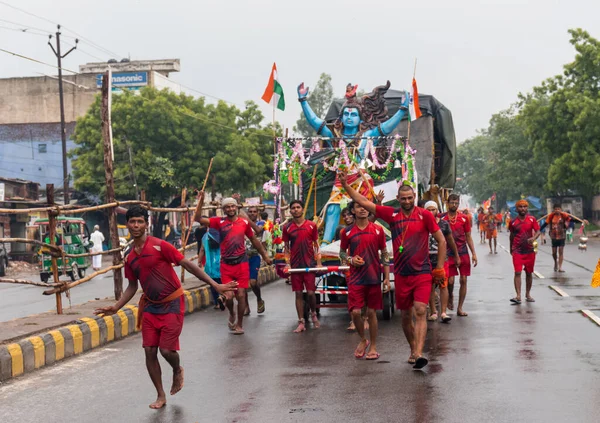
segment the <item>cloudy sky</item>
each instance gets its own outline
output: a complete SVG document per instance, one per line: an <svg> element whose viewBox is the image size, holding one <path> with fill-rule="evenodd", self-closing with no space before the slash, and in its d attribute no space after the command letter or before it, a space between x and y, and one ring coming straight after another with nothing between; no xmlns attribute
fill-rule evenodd
<svg viewBox="0 0 600 423"><path fill-rule="evenodd" d="M141 59L181 58L181 73L171 75L174 80L200 91L239 105L250 99L263 103L265 116L271 117L270 108L260 100L273 62L277 63L287 102L286 111L277 116L286 127L292 127L300 112L295 88L301 81L312 87L322 72L331 73L337 96L342 94L346 84L351 81L367 91L389 78L394 89L408 89L412 75L414 59L418 57L417 78L420 92L434 95L452 111L458 142L477 134L477 130L487 126L490 116L514 102L518 93L528 91L544 79L560 72L563 64L573 60L574 51L569 43L568 28L582 27L600 39L600 1L596 0L456 0L452 1L334 0L252 0L143 1L127 0L0 0L0 47L53 64L55 60L43 36L25 34L5 29L24 26L54 32L54 24L6 7L6 2L66 27L64 35L73 35L72 30L112 53L103 51L87 43L65 60L64 67L76 70L80 63L109 59L115 55ZM0 78L53 73L50 68L0 53Z"/></svg>

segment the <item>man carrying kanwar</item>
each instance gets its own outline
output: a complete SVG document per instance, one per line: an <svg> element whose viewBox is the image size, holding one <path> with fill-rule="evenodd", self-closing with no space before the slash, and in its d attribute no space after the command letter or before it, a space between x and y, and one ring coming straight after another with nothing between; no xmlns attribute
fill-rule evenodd
<svg viewBox="0 0 600 423"><path fill-rule="evenodd" d="M147 370L157 392L157 400L148 406L153 409L160 409L166 405L166 396L162 384L161 369L158 357L158 351L173 369L173 380L170 394L174 395L181 390L184 384L184 375L178 352L180 348L179 339L183 325L185 306L184 291L172 265L179 265L199 279L207 283L221 294L236 289L238 283L234 282L220 286L195 264L188 260L171 244L163 240L147 235L148 223L148 211L137 205L129 209L126 214L127 227L133 239L133 246L125 261L125 276L130 282L119 301L112 306L104 307L95 310L95 314L111 315L116 313L133 298L137 291L139 281L143 291L139 304L137 322L142 334L142 344L145 351Z"/></svg>
<svg viewBox="0 0 600 423"><path fill-rule="evenodd" d="M444 264L446 257L446 241L433 216L429 211L415 206L415 192L411 186L402 184L398 190L397 199L401 206L399 209L374 204L350 186L347 182L347 172L339 171L338 177L343 187L351 198L368 211L389 224L392 234L394 264L396 307L401 310L403 330L411 350L408 362L416 369L421 369L428 364L427 358L423 356L423 351L427 329L427 307L432 287L432 279L437 284L442 283L445 277ZM438 264L433 270L429 258L429 233L433 235L438 244Z"/></svg>
<svg viewBox="0 0 600 423"><path fill-rule="evenodd" d="M494 208L490 206L484 220L485 222L486 233L486 237L489 243L490 254L497 254L497 243L498 225L500 222L497 217L494 213ZM493 242L493 252L492 249L492 240Z"/></svg>

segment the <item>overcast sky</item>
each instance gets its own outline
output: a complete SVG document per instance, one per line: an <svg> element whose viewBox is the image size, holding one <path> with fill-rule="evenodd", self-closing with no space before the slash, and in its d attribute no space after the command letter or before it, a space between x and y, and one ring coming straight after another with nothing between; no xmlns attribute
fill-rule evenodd
<svg viewBox="0 0 600 423"><path fill-rule="evenodd" d="M135 59L181 58L181 73L172 75L173 80L239 105L250 99L260 103L267 119L271 118L270 108L260 98L267 82L272 63L276 61L287 104L286 111L277 115L285 127L293 126L301 110L296 98L296 87L301 81L312 87L322 72L331 73L336 95L341 96L347 83L352 81L366 91L390 79L393 89L408 89L412 75L414 59L418 57L417 78L420 92L434 95L452 111L458 142L475 135L478 129L486 127L492 114L509 106L520 92L526 92L546 78L561 72L562 66L574 58L567 29L581 27L600 39L600 0L540 0L518 1L431 0L427 1L357 0L252 0L143 1L125 0L1 0L63 25L111 51ZM43 37L0 29L0 47L52 63L56 60ZM54 72L49 68L0 53L0 77L28 76ZM54 31L53 25L0 4L0 25L16 27L1 20L9 20L31 27ZM64 67L77 70L79 64L98 60L81 52L73 52L64 62ZM81 49L105 61L113 56L83 43Z"/></svg>

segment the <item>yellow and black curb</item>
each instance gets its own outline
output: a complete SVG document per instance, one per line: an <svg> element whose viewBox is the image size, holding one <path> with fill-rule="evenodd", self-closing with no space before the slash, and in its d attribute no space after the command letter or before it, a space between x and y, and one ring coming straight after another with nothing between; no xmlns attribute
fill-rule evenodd
<svg viewBox="0 0 600 423"><path fill-rule="evenodd" d="M137 306L127 305L112 316L98 317L85 317L78 320L73 324L35 336L29 337L14 343L0 346L0 382L31 372L41 367L54 364L59 361L82 353L136 333ZM185 292L186 306L186 314L205 308L212 304L212 300L209 287L205 286ZM259 270L258 283L262 285L278 279L273 267L264 267Z"/></svg>

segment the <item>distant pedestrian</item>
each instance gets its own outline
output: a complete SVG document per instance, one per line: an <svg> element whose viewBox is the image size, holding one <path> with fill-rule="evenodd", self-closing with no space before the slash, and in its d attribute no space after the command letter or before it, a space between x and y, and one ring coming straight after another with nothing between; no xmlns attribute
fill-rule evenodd
<svg viewBox="0 0 600 423"><path fill-rule="evenodd" d="M180 363L179 348L179 338L183 325L185 306L184 291L172 265L179 265L199 279L211 285L220 292L234 290L237 286L236 282L225 285L218 285L202 270L195 264L188 260L168 242L147 235L148 223L148 211L137 205L130 208L126 214L127 226L133 239L133 247L125 261L125 275L130 283L119 301L112 306L96 309L95 314L111 315L116 313L133 298L138 289L138 280L141 285L143 292L139 305L137 321L142 333L142 340L146 358L146 367L157 392L157 400L148 406L153 409L160 409L166 405L166 395L163 388L160 364L158 358L158 351L173 369L173 380L170 394L174 395L182 389L184 384L184 373Z"/></svg>
<svg viewBox="0 0 600 423"><path fill-rule="evenodd" d="M510 301L516 304L521 304L521 289L522 283L521 272L525 268L526 278L526 299L529 303L535 301L531 295L534 268L536 256L534 243L540 234L539 230L540 228L536 219L528 213L528 204L526 200L518 200L516 206L518 216L509 222L508 229L510 233L510 251L512 256L514 271L514 283L516 294Z"/></svg>
<svg viewBox="0 0 600 423"><path fill-rule="evenodd" d="M220 262L220 232L211 228L206 231L199 242L200 248L198 256L198 264L201 268L203 267L205 271L213 280L219 284L221 284ZM219 308L223 311L225 308L225 297L219 294L217 290L211 286L211 290L215 309Z"/></svg>
<svg viewBox="0 0 600 423"><path fill-rule="evenodd" d="M489 243L490 254L497 254L497 244L498 224L500 223L495 213L493 207L489 207L487 215L485 217L486 237ZM492 248L492 242L493 244L493 251Z"/></svg>
<svg viewBox="0 0 600 423"><path fill-rule="evenodd" d="M260 314L264 313L265 309L265 303L262 297L261 288L258 282L258 276L261 265L261 257L257 249L252 244L249 239L246 239L246 250L249 260L249 281L250 287L255 295L257 300L257 313ZM247 215L250 221L256 225L260 231L257 233L255 230L254 233L262 243L265 221L259 218L259 211L257 206L251 206L247 208ZM250 308L248 302L248 295L246 290L246 308L245 315L250 315ZM266 251L266 243L263 242L263 246Z"/></svg>
<svg viewBox="0 0 600 423"><path fill-rule="evenodd" d="M90 236L90 240L93 244L90 251L93 253L100 253L103 251L103 243L105 240L104 236L99 229L99 225L94 225L94 231ZM102 254L98 254L93 256L92 257L92 267L94 271L100 270L102 266Z"/></svg>
<svg viewBox="0 0 600 423"><path fill-rule="evenodd" d="M486 225L485 223L486 215L482 206L478 210L477 218L479 235L480 235L480 244L484 244L485 243L486 231Z"/></svg>
<svg viewBox="0 0 600 423"><path fill-rule="evenodd" d="M588 220L583 220L571 214L563 212L560 204L554 204L553 208L553 212L539 220L545 219L541 226L541 230L544 230L548 226L550 227L549 231L549 235L551 239L552 249L552 254L554 262L554 271L556 272L563 273L564 271L562 267L564 255L564 249L567 229L572 219L579 221L585 225L589 224Z"/></svg>

